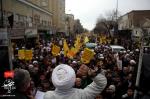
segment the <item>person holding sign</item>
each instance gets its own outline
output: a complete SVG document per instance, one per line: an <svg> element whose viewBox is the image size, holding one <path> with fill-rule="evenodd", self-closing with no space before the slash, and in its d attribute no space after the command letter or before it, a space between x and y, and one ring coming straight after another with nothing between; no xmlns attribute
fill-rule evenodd
<svg viewBox="0 0 150 99"><path fill-rule="evenodd" d="M56 67L55 68L52 73L52 81L53 85L57 88L53 91L49 91L45 93L44 98L45 99L93 99L100 93L101 93L106 86L107 84L107 80L105 76L100 73L96 74L95 72L96 72L95 70L91 70L85 65L81 65L81 66L78 71L78 74L82 75L86 75L90 76L93 80L93 82L85 88L83 89L77 89L72 87L75 85L75 81L76 77L75 72L72 67L65 64L61 64Z"/></svg>

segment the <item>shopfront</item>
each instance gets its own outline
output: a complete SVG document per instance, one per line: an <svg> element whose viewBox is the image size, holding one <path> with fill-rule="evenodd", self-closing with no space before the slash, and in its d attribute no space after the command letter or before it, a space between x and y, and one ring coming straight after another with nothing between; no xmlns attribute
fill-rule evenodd
<svg viewBox="0 0 150 99"><path fill-rule="evenodd" d="M30 49L36 46L36 42L38 38L38 36L37 29L31 28L29 28L25 30L25 45L27 49Z"/></svg>

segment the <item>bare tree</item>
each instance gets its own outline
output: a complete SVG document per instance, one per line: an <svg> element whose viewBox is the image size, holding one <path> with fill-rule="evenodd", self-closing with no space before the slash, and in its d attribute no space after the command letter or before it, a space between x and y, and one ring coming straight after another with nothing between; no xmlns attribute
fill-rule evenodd
<svg viewBox="0 0 150 99"><path fill-rule="evenodd" d="M74 28L74 32L78 34L81 33L83 33L84 29L82 25L83 24L81 24L79 19L77 19L76 21L75 19Z"/></svg>
<svg viewBox="0 0 150 99"><path fill-rule="evenodd" d="M114 10L110 11L107 11L105 15L106 16L101 15L98 17L95 28L94 27L94 32L97 33L103 33L101 32L105 33L108 33L109 36L111 36L110 30L111 30L116 26L117 22L116 19L117 21L116 16L116 11ZM120 17L120 14L119 15Z"/></svg>

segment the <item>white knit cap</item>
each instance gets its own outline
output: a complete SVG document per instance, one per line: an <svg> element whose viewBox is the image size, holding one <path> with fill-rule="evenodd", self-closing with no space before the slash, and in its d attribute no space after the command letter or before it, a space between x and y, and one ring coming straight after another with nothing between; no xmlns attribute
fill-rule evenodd
<svg viewBox="0 0 150 99"><path fill-rule="evenodd" d="M34 60L36 61L33 61L33 64L38 64L38 61Z"/></svg>
<svg viewBox="0 0 150 99"><path fill-rule="evenodd" d="M114 92L116 91L116 89L115 85L110 85L109 88L110 89Z"/></svg>
<svg viewBox="0 0 150 99"><path fill-rule="evenodd" d="M59 65L53 70L52 75L52 82L54 86L58 89L65 90L65 89L69 89L73 87L75 83L75 79L76 77L75 72L72 67L65 64L61 64Z"/></svg>
<svg viewBox="0 0 150 99"><path fill-rule="evenodd" d="M78 62L74 61L71 63L75 64Z"/></svg>
<svg viewBox="0 0 150 99"><path fill-rule="evenodd" d="M130 60L130 64L132 65L136 64L135 60Z"/></svg>

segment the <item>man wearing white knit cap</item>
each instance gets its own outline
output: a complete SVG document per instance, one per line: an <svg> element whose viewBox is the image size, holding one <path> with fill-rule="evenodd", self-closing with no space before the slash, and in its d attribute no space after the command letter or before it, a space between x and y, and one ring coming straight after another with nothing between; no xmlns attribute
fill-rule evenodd
<svg viewBox="0 0 150 99"><path fill-rule="evenodd" d="M89 85L86 88L82 89L73 88L73 87L75 83L76 75L72 67L65 64L60 64L62 65L58 65L53 71L52 76L52 81L55 87L56 87L55 91L49 91L45 93L44 98L45 99L94 99L98 94L102 92L105 87L107 83L107 81L104 75L100 74L95 75L95 71L94 73L92 69L91 72L87 73L89 69L86 65L81 65L80 69L79 69L77 74L85 75L85 73L92 75L93 82Z"/></svg>

